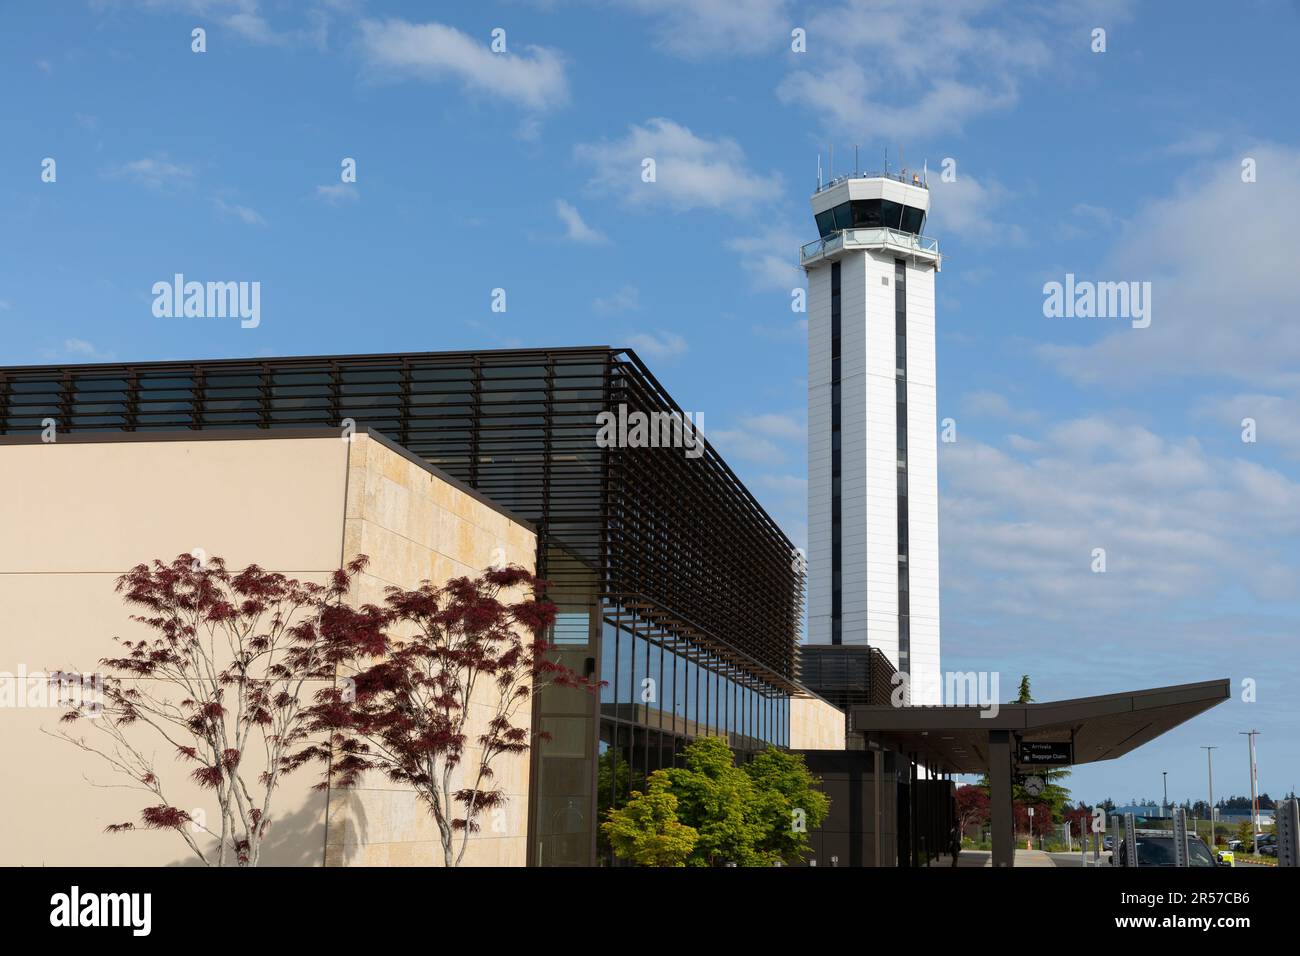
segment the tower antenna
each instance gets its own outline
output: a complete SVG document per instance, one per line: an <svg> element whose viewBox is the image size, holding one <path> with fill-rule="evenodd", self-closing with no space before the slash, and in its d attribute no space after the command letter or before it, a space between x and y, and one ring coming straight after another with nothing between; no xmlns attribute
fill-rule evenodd
<svg viewBox="0 0 1300 956"><path fill-rule="evenodd" d="M859 149L858 144L854 144L854 156L855 160L854 167L854 173L855 179L859 174L860 169L859 164Z"/></svg>
<svg viewBox="0 0 1300 956"><path fill-rule="evenodd" d="M819 192L822 187L822 177L821 156L819 151L817 155L817 185Z"/></svg>
<svg viewBox="0 0 1300 956"><path fill-rule="evenodd" d="M829 147L829 157L828 176L830 181L834 182L833 165L833 143L831 143Z"/></svg>

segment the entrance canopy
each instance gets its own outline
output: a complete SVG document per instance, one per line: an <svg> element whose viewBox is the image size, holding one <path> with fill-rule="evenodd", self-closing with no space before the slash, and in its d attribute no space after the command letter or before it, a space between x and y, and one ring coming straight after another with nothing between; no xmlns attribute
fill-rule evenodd
<svg viewBox="0 0 1300 956"><path fill-rule="evenodd" d="M849 731L864 733L870 742L911 755L934 772L981 774L990 772L990 732L997 731L1021 745L1034 742L1072 744L1072 760L1055 762L1045 755L1045 765L1079 764L1120 757L1230 697L1230 680L1217 680L1060 701L1024 704L998 704L996 713L988 706L924 707L855 706L850 709ZM1019 762L1015 751L1012 762Z"/></svg>

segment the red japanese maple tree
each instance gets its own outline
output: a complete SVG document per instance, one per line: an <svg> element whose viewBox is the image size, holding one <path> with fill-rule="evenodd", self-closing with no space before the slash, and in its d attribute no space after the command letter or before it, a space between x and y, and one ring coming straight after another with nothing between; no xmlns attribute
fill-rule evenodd
<svg viewBox="0 0 1300 956"><path fill-rule="evenodd" d="M337 663L366 645L380 646L385 613L375 607L353 608L343 600L368 561L363 555L332 574L327 584L304 583L253 565L232 574L219 557L201 561L184 553L169 564L138 565L116 580L127 604L144 610L131 618L147 627L154 636L134 642L116 637L124 656L103 659L102 701L80 701L62 716L63 723L92 728L99 735L94 742L64 726L56 735L103 759L130 781L126 786L146 791L155 802L141 810L139 828L175 830L204 865L256 866L272 817L273 798L281 779L318 754L309 740L314 702L308 682L334 681ZM218 820L180 808L167 796L166 771L156 767L153 752L161 742L167 754L193 766L190 777L214 796ZM110 832L138 829L135 822L108 826ZM52 675L52 684L68 679L63 673Z"/></svg>
<svg viewBox="0 0 1300 956"><path fill-rule="evenodd" d="M355 698L349 701L338 688L322 693L322 702L313 709L315 728L329 732L329 741L317 748L317 757L328 762L325 785L355 786L369 770L414 788L438 827L446 867L458 866L464 858L471 834L480 830L479 817L504 803L506 794L494 783L494 764L502 755L521 755L530 748L530 732L516 717L535 691L547 685L594 688L596 684L551 659L554 648L544 636L555 618L555 607L541 595L548 584L518 566L489 569L476 579L456 578L437 588L427 581L413 591L389 587L385 604L387 626L409 632L399 639L385 632L377 642L357 631L352 645L358 669L352 677ZM471 724L470 702L486 707L486 719Z"/></svg>
<svg viewBox="0 0 1300 956"><path fill-rule="evenodd" d="M956 789L956 811L959 833L963 838L970 827L985 824L990 820L990 802L988 792L978 785L964 785Z"/></svg>

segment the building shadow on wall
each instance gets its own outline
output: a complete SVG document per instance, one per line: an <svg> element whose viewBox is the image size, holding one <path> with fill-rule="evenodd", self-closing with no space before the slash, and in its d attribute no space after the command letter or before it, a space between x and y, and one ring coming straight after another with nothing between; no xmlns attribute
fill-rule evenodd
<svg viewBox="0 0 1300 956"><path fill-rule="evenodd" d="M325 814L327 795L322 792L313 792L302 806L285 816L273 815L271 826L264 841L259 862L259 867L319 867L325 864L327 848ZM331 809L331 823L336 832L335 842L341 839L345 845L364 842L368 830L363 803L350 793L336 799ZM165 864L170 867L202 867L202 863L191 853ZM332 818L344 807L347 813L342 822ZM211 840L203 847L206 854L215 845L215 841Z"/></svg>

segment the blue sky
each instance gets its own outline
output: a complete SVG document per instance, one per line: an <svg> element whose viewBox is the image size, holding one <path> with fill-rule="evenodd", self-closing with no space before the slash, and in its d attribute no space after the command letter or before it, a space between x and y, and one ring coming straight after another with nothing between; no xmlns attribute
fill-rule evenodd
<svg viewBox="0 0 1300 956"><path fill-rule="evenodd" d="M1293 327L1300 290L1300 134L1295 123L1297 9L1293 3L1188 4L1127 3L787 3L780 0L472 3L102 0L85 4L4 4L0 55L0 364L603 344L635 347L797 543L805 540L805 343L790 291L802 284L796 246L816 236L807 203L819 154L834 142L840 172L859 143L863 166L930 164L933 211L927 228L946 252L938 287L939 416L956 419L958 441L940 446L944 669L1000 671L1005 698L1027 671L1041 700L1218 677L1257 681L1257 701L1234 700L1120 762L1076 769L1078 797L1158 797L1163 768L1178 799L1205 794L1204 744L1217 744L1216 794L1247 792L1245 729L1258 728L1261 786L1276 796L1300 783L1298 608L1300 487L1300 335ZM194 279L261 281L261 323L153 317L151 285L179 271ZM1043 317L1043 283L1065 277L1152 282L1152 323ZM640 181L642 157L657 159L657 182ZM1091 572L1094 547L1107 549L1107 573ZM1257 420L1258 441L1241 441L1242 418ZM791 51L793 28L807 30L807 53ZM193 28L206 29L207 52L191 52ZM956 181L938 182L943 159L956 160ZM492 289L506 289L507 312L491 311ZM339 180L346 157L356 160L357 182ZM40 180L45 157L56 160L56 182ZM505 30L506 53L488 49L496 28ZM1106 30L1106 52L1091 50L1093 29ZM1242 182L1243 160L1254 159L1255 182Z"/></svg>

